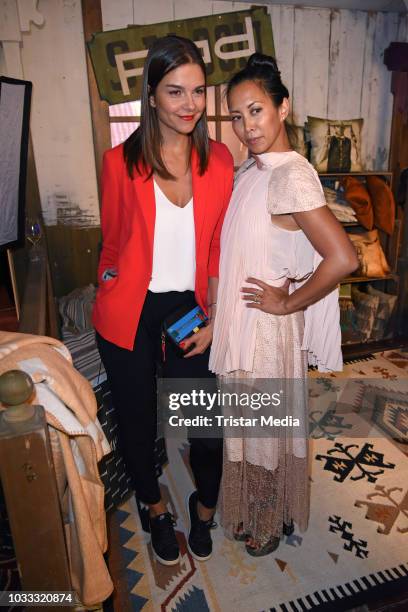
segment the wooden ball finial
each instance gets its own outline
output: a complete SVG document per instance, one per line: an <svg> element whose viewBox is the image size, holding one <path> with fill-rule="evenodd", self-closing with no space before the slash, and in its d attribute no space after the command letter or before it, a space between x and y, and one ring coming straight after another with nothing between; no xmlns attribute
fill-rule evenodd
<svg viewBox="0 0 408 612"><path fill-rule="evenodd" d="M6 406L15 406L27 402L33 393L34 389L34 385L30 376L21 370L11 370L4 373L0 376L0 401Z"/></svg>

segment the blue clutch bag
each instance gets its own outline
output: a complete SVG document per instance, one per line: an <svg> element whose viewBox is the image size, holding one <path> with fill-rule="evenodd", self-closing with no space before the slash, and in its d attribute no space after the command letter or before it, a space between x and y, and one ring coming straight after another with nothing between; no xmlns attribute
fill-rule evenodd
<svg viewBox="0 0 408 612"><path fill-rule="evenodd" d="M166 335L176 346L180 348L180 343L194 334L198 332L198 330L206 324L208 318L200 306L196 305L192 307L190 305L179 309L166 318L163 324L164 331Z"/></svg>

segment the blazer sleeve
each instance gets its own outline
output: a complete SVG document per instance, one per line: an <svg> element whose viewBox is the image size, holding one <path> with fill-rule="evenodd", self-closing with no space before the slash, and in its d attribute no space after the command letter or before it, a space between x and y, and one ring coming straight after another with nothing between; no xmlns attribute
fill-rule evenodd
<svg viewBox="0 0 408 612"><path fill-rule="evenodd" d="M232 192L234 173L234 169L232 156L228 152L229 156L229 160L228 166L225 170L224 175L224 179L223 200L221 213L214 231L210 247L208 270L208 276L218 278L219 274L220 244L220 239L223 222L230 200Z"/></svg>
<svg viewBox="0 0 408 612"><path fill-rule="evenodd" d="M101 180L101 195L102 199L101 214L102 248L98 269L98 276L99 284L103 279L102 274L107 270L117 268L117 263L119 247L120 231L120 191L119 186L120 178L118 169L109 151L104 153Z"/></svg>

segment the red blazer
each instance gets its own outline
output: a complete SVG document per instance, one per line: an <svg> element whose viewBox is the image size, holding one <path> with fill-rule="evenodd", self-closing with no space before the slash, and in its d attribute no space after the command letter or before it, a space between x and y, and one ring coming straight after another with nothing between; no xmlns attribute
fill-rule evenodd
<svg viewBox="0 0 408 612"><path fill-rule="evenodd" d="M97 331L107 340L123 348L132 350L141 312L152 274L153 247L155 220L155 204L153 178L146 180L146 174L140 176L135 173L133 181L128 176L123 156L123 144L105 152L101 179L102 195L101 225L103 244L98 270L99 287L93 312L93 323ZM198 173L198 156L194 149L192 155L193 202L195 223L196 263L195 295L198 304L207 311L208 277L218 277L220 234L225 213L231 196L233 177L233 159L226 146L211 140L208 169L201 177ZM117 277L103 281L102 274L109 268L117 269Z"/></svg>

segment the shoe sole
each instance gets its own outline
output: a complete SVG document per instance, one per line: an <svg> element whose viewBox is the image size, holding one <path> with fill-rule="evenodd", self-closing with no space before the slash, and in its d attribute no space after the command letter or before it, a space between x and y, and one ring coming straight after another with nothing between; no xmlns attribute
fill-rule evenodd
<svg viewBox="0 0 408 612"><path fill-rule="evenodd" d="M188 540L188 536L187 538L187 548L192 557L197 561L202 562L209 560L212 556L212 552L207 556L205 557L199 556L195 553L193 551L190 546ZM191 528L191 522L189 504L189 500L192 494L188 494L186 500L186 511L188 519L188 531L190 534Z"/></svg>
<svg viewBox="0 0 408 612"><path fill-rule="evenodd" d="M167 566L171 566L179 564L181 560L181 558L180 553L178 559L174 560L166 560L160 557L155 551L152 544L152 547L153 555L158 562L163 565Z"/></svg>

